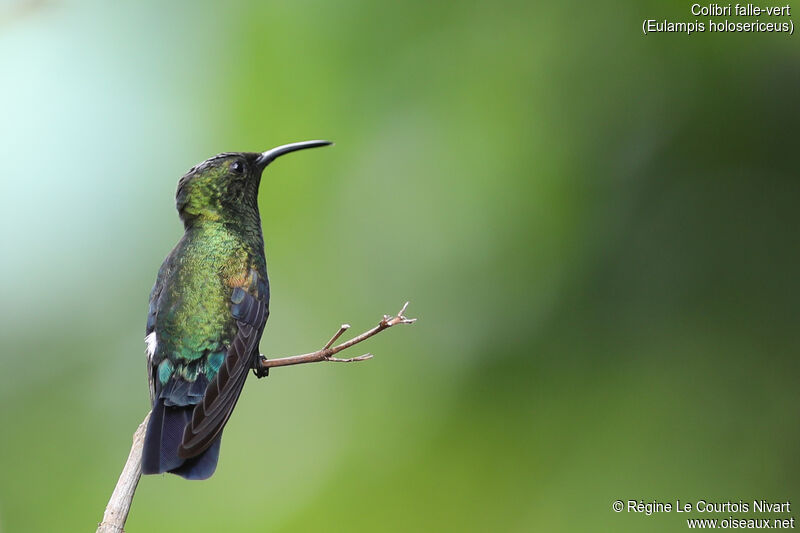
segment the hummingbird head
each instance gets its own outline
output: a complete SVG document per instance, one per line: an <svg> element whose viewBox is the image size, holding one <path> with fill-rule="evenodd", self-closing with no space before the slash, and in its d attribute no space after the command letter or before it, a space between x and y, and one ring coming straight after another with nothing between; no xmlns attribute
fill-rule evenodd
<svg viewBox="0 0 800 533"><path fill-rule="evenodd" d="M221 153L193 167L179 180L176 196L176 203L179 214L185 225L190 225L199 220L221 221L225 222L234 221L241 217L258 213L257 200L259 186L264 168L281 155L303 149L331 145L330 141L314 140L283 145L261 153L253 152Z"/></svg>

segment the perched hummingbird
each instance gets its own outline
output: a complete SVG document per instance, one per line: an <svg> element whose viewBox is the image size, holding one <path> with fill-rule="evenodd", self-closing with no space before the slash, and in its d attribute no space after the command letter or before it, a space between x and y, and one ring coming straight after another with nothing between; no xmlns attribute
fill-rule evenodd
<svg viewBox="0 0 800 533"><path fill-rule="evenodd" d="M329 145L328 141L313 140L280 146L262 153L223 153L211 158L189 170L179 181L176 196L177 209L185 228L185 233L160 267L150 298L145 337L148 374L152 409L146 433L142 462L143 474L170 472L188 479L207 479L216 470L222 431L234 408L250 369L258 369L259 341L269 314L269 289L262 231L257 199L262 170L277 157L298 150ZM257 370L258 378L268 374Z"/></svg>

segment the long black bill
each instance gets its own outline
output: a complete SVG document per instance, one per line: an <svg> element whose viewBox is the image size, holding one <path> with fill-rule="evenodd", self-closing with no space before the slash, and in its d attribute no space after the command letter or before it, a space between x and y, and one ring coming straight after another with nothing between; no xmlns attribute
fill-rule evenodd
<svg viewBox="0 0 800 533"><path fill-rule="evenodd" d="M311 140L307 141L294 143L279 146L264 152L256 159L256 164L262 169L278 157L288 153L303 149L326 146L334 143L324 140Z"/></svg>

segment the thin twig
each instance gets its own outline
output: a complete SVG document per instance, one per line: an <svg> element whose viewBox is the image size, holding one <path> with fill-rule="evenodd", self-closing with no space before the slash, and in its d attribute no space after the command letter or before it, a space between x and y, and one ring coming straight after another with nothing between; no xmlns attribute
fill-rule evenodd
<svg viewBox="0 0 800 533"><path fill-rule="evenodd" d="M337 353L353 346L392 326L399 324L410 324L415 322L416 318L407 319L404 315L409 302L406 302L396 316L385 315L377 326L347 341L336 346L331 345L350 327L347 323L342 325L339 330L323 348L317 351L300 355L274 359L268 359L261 355L259 362L262 369L322 361L337 362L355 362L369 359L374 356L369 353L354 358L342 359L332 357Z"/></svg>
<svg viewBox="0 0 800 533"><path fill-rule="evenodd" d="M340 328L337 332L326 344L322 349L326 349L333 345L333 344L346 330L350 328L350 324L342 324Z"/></svg>
<svg viewBox="0 0 800 533"><path fill-rule="evenodd" d="M149 412L134 434L132 446L127 460L103 515L103 520L98 526L97 533L124 533L124 526L129 512L133 497L141 475L141 468L142 452L146 429L150 414Z"/></svg>
<svg viewBox="0 0 800 533"><path fill-rule="evenodd" d="M141 474L141 467L143 444L150 413L148 413L134 434L132 446L127 460L104 513L103 520L98 526L97 533L124 533L124 527ZM385 315L377 326L350 340L336 346L331 346L350 326L344 323L335 335L318 351L296 356L268 360L262 356L259 361L263 369L275 367L322 361L339 362L354 362L366 360L374 357L370 353L347 359L333 358L335 354L357 344L382 331L397 324L410 324L415 322L416 318L410 319L404 316L408 303L407 301L396 316Z"/></svg>

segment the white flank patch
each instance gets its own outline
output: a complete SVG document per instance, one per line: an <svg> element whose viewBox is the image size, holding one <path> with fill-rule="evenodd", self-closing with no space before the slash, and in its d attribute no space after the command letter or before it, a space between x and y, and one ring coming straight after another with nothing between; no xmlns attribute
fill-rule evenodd
<svg viewBox="0 0 800 533"><path fill-rule="evenodd" d="M146 336L144 340L146 344L146 351L149 357L153 357L157 347L156 331L152 332Z"/></svg>

